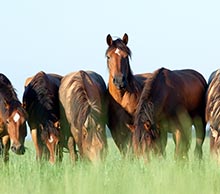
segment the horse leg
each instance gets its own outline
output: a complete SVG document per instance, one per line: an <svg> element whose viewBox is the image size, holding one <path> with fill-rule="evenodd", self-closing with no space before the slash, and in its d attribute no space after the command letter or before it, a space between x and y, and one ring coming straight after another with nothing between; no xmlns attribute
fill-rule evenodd
<svg viewBox="0 0 220 194"><path fill-rule="evenodd" d="M39 143L37 132L37 129L31 129L31 134L33 142L35 147L36 153L36 160L40 160L42 157L42 147Z"/></svg>
<svg viewBox="0 0 220 194"><path fill-rule="evenodd" d="M72 162L75 162L77 159L78 158L76 152L76 146L73 136L70 136L68 139L67 145L69 150L70 158Z"/></svg>
<svg viewBox="0 0 220 194"><path fill-rule="evenodd" d="M163 130L161 130L160 133L160 143L159 141L160 146L159 144L160 149L159 154L161 154L164 158L166 156L166 152L165 151L167 143L167 131Z"/></svg>
<svg viewBox="0 0 220 194"><path fill-rule="evenodd" d="M175 157L176 159L180 159L187 160L188 158L188 152L191 144L192 132L192 121L190 116L186 110L184 109L180 109L177 113L177 117L173 124L174 127L176 144Z"/></svg>
<svg viewBox="0 0 220 194"><path fill-rule="evenodd" d="M180 154L180 148L181 134L180 130L176 130L173 135L175 144L175 157L174 155L175 159L176 160L177 160Z"/></svg>
<svg viewBox="0 0 220 194"><path fill-rule="evenodd" d="M188 153L190 146L191 140L190 136L189 129L187 131L183 132L183 128L182 130L178 129L177 129L174 134L175 137L174 138L176 146L175 147L175 158L176 160L181 159L186 160L184 159L188 159Z"/></svg>
<svg viewBox="0 0 220 194"><path fill-rule="evenodd" d="M55 149L56 151L56 155L58 159L59 162L62 162L63 156L63 146L61 142L57 142L59 143L57 144Z"/></svg>
<svg viewBox="0 0 220 194"><path fill-rule="evenodd" d="M56 163L55 162L55 143L54 142L50 143L48 140L46 143L46 145L49 151L49 162L52 164Z"/></svg>
<svg viewBox="0 0 220 194"><path fill-rule="evenodd" d="M2 138L3 154L3 160L6 164L9 160L9 155L10 143L10 139L8 135L4 136Z"/></svg>
<svg viewBox="0 0 220 194"><path fill-rule="evenodd" d="M199 159L202 159L202 154L203 156L202 150L202 146L205 138L206 132L206 128L205 130L206 123L204 118L201 119L197 118L195 119L194 120L194 124L196 135L196 146L194 152L195 157Z"/></svg>

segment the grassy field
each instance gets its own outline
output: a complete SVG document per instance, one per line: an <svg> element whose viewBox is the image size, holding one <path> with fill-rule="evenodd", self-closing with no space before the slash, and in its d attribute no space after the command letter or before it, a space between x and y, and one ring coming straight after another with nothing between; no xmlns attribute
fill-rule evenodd
<svg viewBox="0 0 220 194"><path fill-rule="evenodd" d="M109 146L109 153L105 162L95 165L80 161L74 166L70 163L67 152L64 156L64 160L61 164L52 166L46 162L41 164L35 162L35 151L31 141L26 143L28 149L24 156L18 156L10 151L10 161L8 167L1 163L0 176L0 194L49 194L57 193L70 194L87 194L85 193L96 194L136 194L147 193L151 194L160 193L197 194L209 194L220 193L220 166L210 159L209 152L209 141L207 137L204 146L204 160L200 163L193 158L194 140L192 143L189 162L185 164L178 163L173 160L173 152L174 146L171 139L168 140L167 155L166 159L159 160L155 159L146 164L141 160L122 159L111 138L108 140Z"/></svg>

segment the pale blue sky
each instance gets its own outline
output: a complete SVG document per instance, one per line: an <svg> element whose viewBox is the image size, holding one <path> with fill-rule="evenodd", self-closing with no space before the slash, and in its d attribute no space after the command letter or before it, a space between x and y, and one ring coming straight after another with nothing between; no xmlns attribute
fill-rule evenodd
<svg viewBox="0 0 220 194"><path fill-rule="evenodd" d="M202 73L207 80L211 72L220 67L220 0L186 0L182 1L174 0L128 0L124 1L116 0L107 1L103 0L82 0L76 1L64 0L60 1L52 0L1 0L0 5L0 71L6 75L11 81L16 89L20 99L22 98L24 81L27 77L35 74L39 71L52 72L64 75L72 71L76 71L82 69L95 71L101 74L106 81L108 80L108 72L106 64L105 52L107 48L106 39L107 34L122 37L125 32L129 35L129 39L128 45L132 52L131 67L134 73L151 72L163 66L172 69L177 69L192 68Z"/></svg>

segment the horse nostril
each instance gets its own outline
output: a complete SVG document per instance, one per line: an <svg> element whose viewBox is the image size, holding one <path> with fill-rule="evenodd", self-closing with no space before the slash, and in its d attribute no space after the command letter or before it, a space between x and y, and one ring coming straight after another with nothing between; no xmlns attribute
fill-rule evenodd
<svg viewBox="0 0 220 194"><path fill-rule="evenodd" d="M113 78L113 82L116 86L117 87L120 89L127 87L126 86L126 81L125 76L116 76Z"/></svg>
<svg viewBox="0 0 220 194"><path fill-rule="evenodd" d="M14 146L12 146L11 149L13 152L16 152L16 147Z"/></svg>
<svg viewBox="0 0 220 194"><path fill-rule="evenodd" d="M116 82L116 78L114 76L113 81L114 85Z"/></svg>
<svg viewBox="0 0 220 194"><path fill-rule="evenodd" d="M17 147L14 145L12 145L11 148L11 150L15 153L19 155L23 155L25 152L25 147L22 145L21 145Z"/></svg>

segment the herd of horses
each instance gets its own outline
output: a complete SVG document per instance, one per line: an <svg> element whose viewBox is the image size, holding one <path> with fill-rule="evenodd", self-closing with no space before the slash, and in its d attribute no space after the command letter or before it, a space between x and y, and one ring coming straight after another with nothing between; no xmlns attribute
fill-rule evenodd
<svg viewBox="0 0 220 194"><path fill-rule="evenodd" d="M191 141L192 125L195 129L196 135L195 157L202 159L202 147L206 134L206 125L210 125L210 150L213 156L219 159L220 147L220 70L214 71L207 82L199 72L189 69L172 71L165 68L160 68L151 73L147 73L134 75L130 67L129 60L131 56L131 51L127 45L129 36L125 33L123 37L113 40L110 34L106 39L108 47L106 51L107 65L109 72L108 85L101 76L95 72L82 70L62 76L57 74L49 74L42 71L31 77L27 78L25 82L22 102L19 101L11 82L4 74L0 74L0 151L5 162L9 161L9 149L18 154L25 154L24 144L27 133L27 123L29 127L36 152L36 160L46 159L53 164L57 161L62 161L64 148L68 150L71 159L74 163L79 157L91 161L99 161L105 158L108 151L106 131L107 125L117 147L123 156L130 155L143 158L147 161L153 156L159 157L165 156L168 133L172 134L175 145L174 158L183 160L187 159Z"/></svg>

